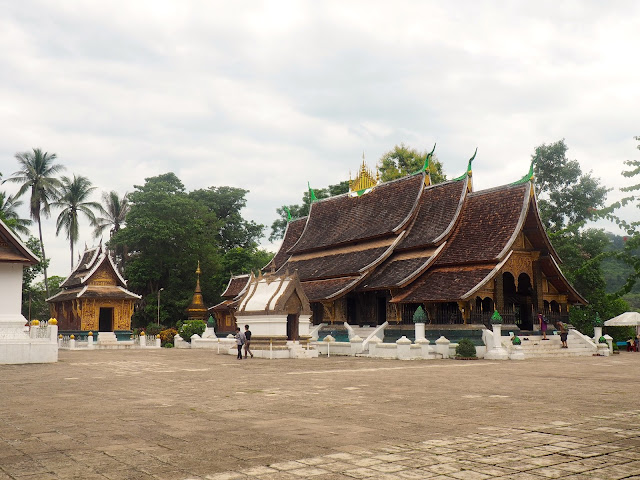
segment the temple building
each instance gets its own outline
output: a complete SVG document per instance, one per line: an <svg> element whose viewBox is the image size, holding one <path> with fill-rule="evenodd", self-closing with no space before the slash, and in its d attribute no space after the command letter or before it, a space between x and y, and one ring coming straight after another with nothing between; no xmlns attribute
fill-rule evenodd
<svg viewBox="0 0 640 480"><path fill-rule="evenodd" d="M114 332L116 336L128 339L131 332L131 319L134 309L134 303L142 297L126 289L126 282L118 271L108 252L100 246L85 250L79 262L69 276L61 283L62 291L46 300L50 304L51 316L57 318L60 331L72 333L85 334L89 332Z"/></svg>
<svg viewBox="0 0 640 480"><path fill-rule="evenodd" d="M489 325L491 313L497 308L506 323L522 330L534 330L536 313L543 312L552 322L567 318L570 305L587 303L564 277L559 267L561 260L548 239L539 215L533 180L533 169L518 182L480 191L473 191L471 159L463 176L438 184L432 184L429 173L430 153L421 172L382 184L363 164L348 193L312 202L308 216L289 221L280 250L264 269L265 275L281 276L295 271L312 310L311 323L343 324L364 327L388 323L390 327L411 329L413 313L421 304L429 316L427 329L461 328L482 329ZM223 308L230 318L246 290L248 277L234 277L229 283Z"/></svg>

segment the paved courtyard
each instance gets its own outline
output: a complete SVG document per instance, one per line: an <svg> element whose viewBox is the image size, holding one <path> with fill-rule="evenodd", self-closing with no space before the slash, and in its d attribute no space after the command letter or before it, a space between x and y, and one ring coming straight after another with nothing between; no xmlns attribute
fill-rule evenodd
<svg viewBox="0 0 640 480"><path fill-rule="evenodd" d="M303 360L237 360L208 351L164 349L160 351L109 351L61 352L58 364L10 366L0 365L0 480L11 479L317 479L524 479L640 479L640 354L626 353L607 358L594 357L557 360L535 359L519 362L463 361L402 361L338 357Z"/></svg>

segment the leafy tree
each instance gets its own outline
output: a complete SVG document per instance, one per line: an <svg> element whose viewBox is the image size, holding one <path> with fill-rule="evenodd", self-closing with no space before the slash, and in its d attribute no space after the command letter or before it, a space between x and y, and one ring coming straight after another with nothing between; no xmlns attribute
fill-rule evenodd
<svg viewBox="0 0 640 480"><path fill-rule="evenodd" d="M103 204L99 212L104 216L96 217L93 237L98 238L103 234L105 230L109 229L109 238L113 237L124 225L126 220L126 216L129 211L128 193L126 192L121 198L115 190L108 193L103 192L102 197Z"/></svg>
<svg viewBox="0 0 640 480"><path fill-rule="evenodd" d="M206 208L220 220L220 227L216 234L219 246L225 252L238 247L251 249L257 247L257 241L263 234L264 226L251 221L245 221L239 212L246 206L245 196L249 191L238 188L224 186L222 187L210 187L206 190L200 189L189 193L189 197Z"/></svg>
<svg viewBox="0 0 640 480"><path fill-rule="evenodd" d="M121 198L115 190L108 193L103 192L102 197L103 204L100 210L102 216L96 217L94 232L94 238L100 237L105 230L109 229L109 240L124 227L130 207L129 202L129 194L125 193ZM124 263L126 256L126 246L122 245L115 246L110 244L108 246L112 253L115 261L120 270L124 270Z"/></svg>
<svg viewBox="0 0 640 480"><path fill-rule="evenodd" d="M608 189L600 184L600 180L593 177L591 173L583 174L580 166L577 160L569 160L566 155L568 148L563 139L554 143L541 145L536 148L532 158L534 165L534 173L536 180L536 192L539 198L538 202L542 219L547 228L557 232L566 226L594 218L597 209L604 206Z"/></svg>
<svg viewBox="0 0 640 480"><path fill-rule="evenodd" d="M397 145L391 150L381 156L379 169L382 181L388 181L418 172L424 167L425 158L429 152L425 150L422 152L407 146L403 143ZM432 184L440 183L446 180L446 175L443 174L442 165L434 155L430 161L430 171Z"/></svg>
<svg viewBox="0 0 640 480"><path fill-rule="evenodd" d="M32 221L28 219L22 219L19 215L16 210L24 202L17 200L12 196L7 196L6 192L0 192L0 219L10 228L19 235L29 235L30 232L27 226L31 225Z"/></svg>
<svg viewBox="0 0 640 480"><path fill-rule="evenodd" d="M551 242L563 261L561 267L566 277L589 302L588 306L571 309L570 321L579 330L588 335L593 335L593 320L597 312L603 318L610 318L624 312L629 306L616 294L608 294L602 266L605 252L610 249L611 242L609 237L602 229L584 228L586 221L597 217L599 208L604 205L608 189L600 184L600 180L590 174L583 174L579 164L576 160L569 160L566 155L567 149L564 139L548 145L544 144L537 147L533 155L535 182L541 217L547 228Z"/></svg>
<svg viewBox="0 0 640 480"><path fill-rule="evenodd" d="M223 187L197 191L188 193L180 180L172 172L145 179L144 185L134 187L134 191L129 195L130 209L126 219L126 226L113 235L110 246L127 246L128 250L125 272L130 288L144 297L134 316L133 323L142 326L156 320L158 291L162 287L160 317L171 323L184 319L185 311L191 300L196 282L195 269L200 260L202 275L200 281L204 299L208 304L217 303L228 278L228 270L225 265L227 254L230 262L237 249L245 251L247 258L255 254L262 261L256 246L263 227L243 220L238 211L244 204L244 190Z"/></svg>
<svg viewBox="0 0 640 480"><path fill-rule="evenodd" d="M79 233L79 216L81 212L89 221L93 225L96 220L93 210L101 211L102 207L97 202L87 201L95 188L87 177L74 175L72 180L65 176L61 176L61 184L59 192L59 199L51 204L53 207L63 209L57 217L56 226L56 236L64 229L70 244L70 251L71 269L73 269L74 263L74 244L78 241Z"/></svg>
<svg viewBox="0 0 640 480"><path fill-rule="evenodd" d="M60 181L54 176L65 168L60 164L53 163L58 156L54 153L43 152L40 148L36 148L29 152L17 153L15 157L22 169L14 172L12 177L4 180L22 184L14 198L20 197L30 189L31 194L30 201L30 215L38 224L39 235L42 257L45 288L48 296L49 292L47 274L47 264L43 240L41 222L41 213L47 218L50 214L50 203L57 198L57 190L60 186Z"/></svg>

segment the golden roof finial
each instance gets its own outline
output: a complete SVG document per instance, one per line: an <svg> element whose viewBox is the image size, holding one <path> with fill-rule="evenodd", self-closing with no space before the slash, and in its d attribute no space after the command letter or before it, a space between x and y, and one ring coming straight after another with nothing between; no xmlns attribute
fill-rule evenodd
<svg viewBox="0 0 640 480"><path fill-rule="evenodd" d="M200 263L198 259L197 269L195 273L198 275L200 275L201 274Z"/></svg>

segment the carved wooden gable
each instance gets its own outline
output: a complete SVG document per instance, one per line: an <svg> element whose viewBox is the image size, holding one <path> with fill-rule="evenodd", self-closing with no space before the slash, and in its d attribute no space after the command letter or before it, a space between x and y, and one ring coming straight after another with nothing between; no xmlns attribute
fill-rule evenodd
<svg viewBox="0 0 640 480"><path fill-rule="evenodd" d="M90 278L87 283L93 286L118 286L118 281L112 269L103 263Z"/></svg>

